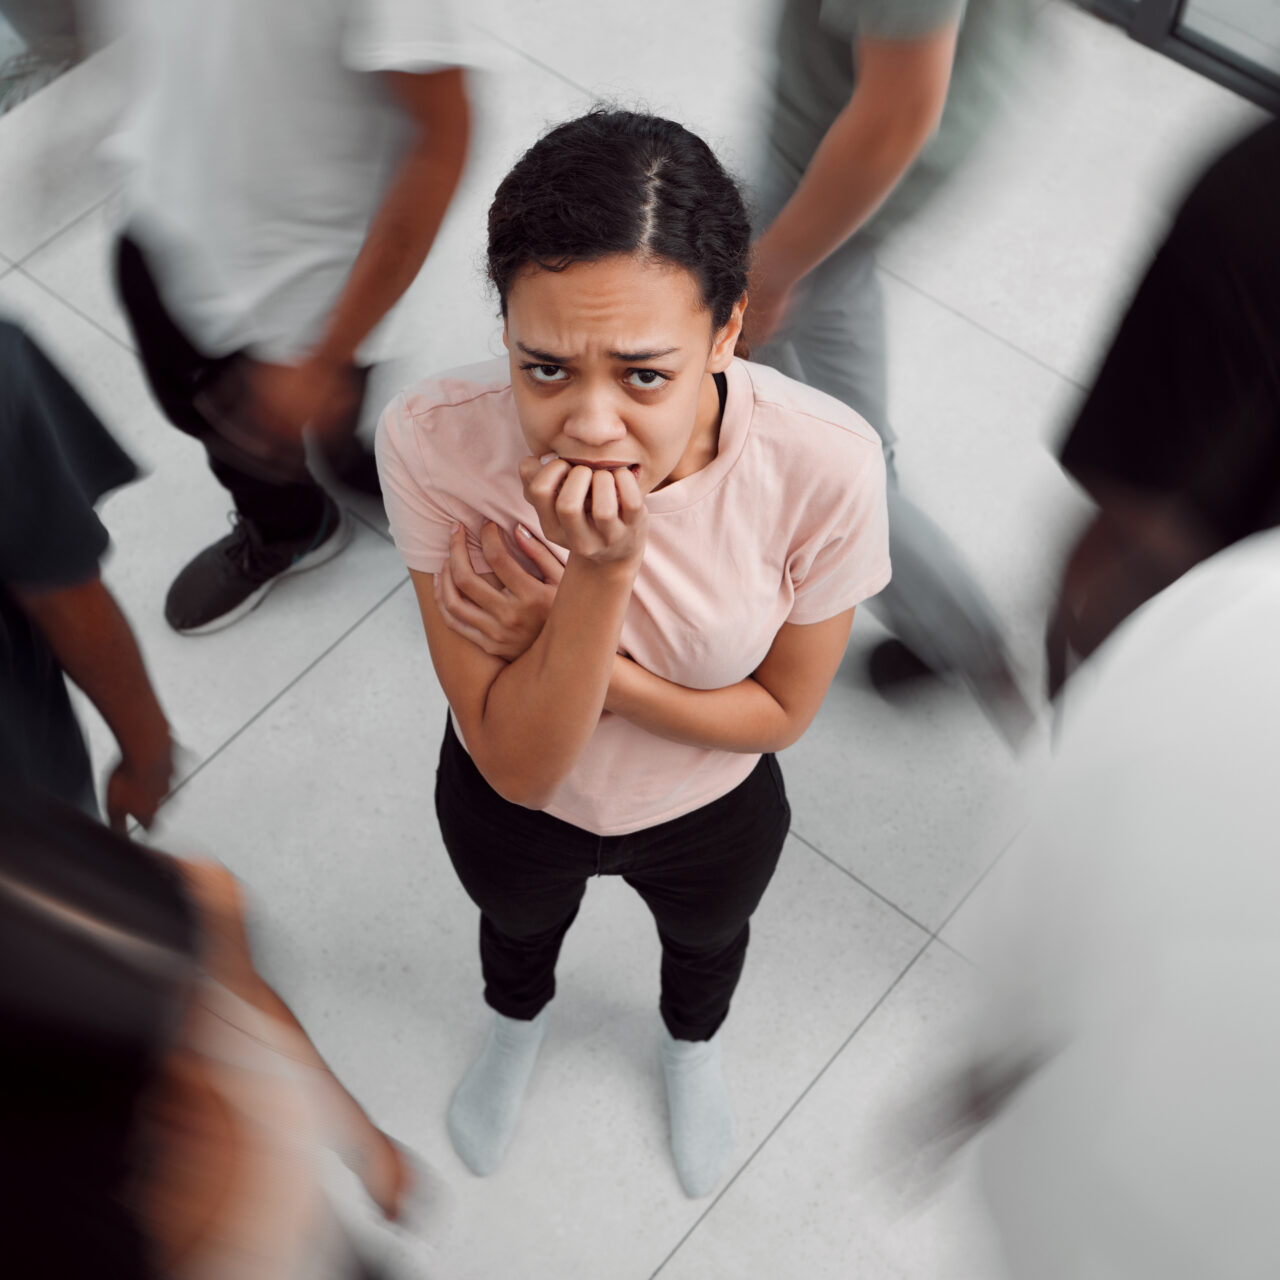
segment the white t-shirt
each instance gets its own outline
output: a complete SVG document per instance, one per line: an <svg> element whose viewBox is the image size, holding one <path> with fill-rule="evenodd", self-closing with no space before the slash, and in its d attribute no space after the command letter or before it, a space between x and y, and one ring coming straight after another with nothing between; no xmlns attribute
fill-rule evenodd
<svg viewBox="0 0 1280 1280"><path fill-rule="evenodd" d="M1067 688L1060 745L1029 823L1005 856L1003 901L983 928L985 970L997 987L982 1050L1048 1056L1048 1062L1024 1084L984 1138L984 1186L1015 1275L1050 1280L1121 1276L1128 1280L1244 1280L1280 1274L1280 1238L1275 1229L1275 1193L1280 1181L1280 1115L1274 1098L1280 1071L1280 791L1280 676L1275 653L1280 627L1280 532L1271 531L1237 544L1196 568L1133 614L1075 675Z"/></svg>
<svg viewBox="0 0 1280 1280"><path fill-rule="evenodd" d="M264 359L292 360L313 344L348 275L409 138L410 123L378 71L427 72L484 60L482 36L463 22L458 0L138 0L135 25L136 91L123 131L110 148L128 166L127 219L158 273L165 303L198 347L213 356L246 346ZM362 364L385 358L397 347L390 323L392 312L369 336L357 356Z"/></svg>
<svg viewBox="0 0 1280 1280"><path fill-rule="evenodd" d="M765 657L783 623L811 624L837 615L882 589L890 577L884 465L878 436L855 412L834 399L763 367L735 360L727 371L727 396L716 457L702 470L647 495L650 523L645 553L622 629L621 647L646 670L696 690L726 687L749 677ZM400 395L383 414L377 434L378 463L393 536L409 568L435 574L446 558L453 525L466 527L474 568L488 573L477 539L487 519L511 535L518 521L539 534L537 515L525 500L517 467L528 450L518 424L506 357L428 379ZM544 811L600 835L624 834L677 817L724 795L748 776L760 756L690 746L662 738L606 712L581 757Z"/></svg>

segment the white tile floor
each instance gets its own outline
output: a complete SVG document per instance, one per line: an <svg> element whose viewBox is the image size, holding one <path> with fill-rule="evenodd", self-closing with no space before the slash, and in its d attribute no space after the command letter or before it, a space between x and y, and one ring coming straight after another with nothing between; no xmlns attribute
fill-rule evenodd
<svg viewBox="0 0 1280 1280"><path fill-rule="evenodd" d="M202 640L172 636L160 616L165 585L191 552L221 531L225 505L195 446L166 427L149 400L108 282L109 184L86 156L87 122L110 92L111 50L72 72L0 121L0 305L31 325L150 474L103 507L116 544L107 575L133 621L178 734L193 749L186 780L164 811L161 844L216 853L248 882L259 914L262 962L375 1118L443 1168L460 1192L462 1217L433 1274L477 1280L642 1280L646 1277L996 1277L1000 1267L964 1170L924 1204L896 1179L891 1120L948 1060L974 976L965 959L983 889L964 902L1018 826L1032 760L1014 761L961 695L937 689L892 709L867 689L861 666L878 630L862 616L846 663L812 731L784 760L795 811L794 834L758 920L749 965L725 1039L740 1132L735 1168L715 1198L686 1201L670 1168L654 1043L657 946L643 909L615 883L597 884L566 947L553 1026L507 1166L491 1180L473 1179L452 1154L442 1123L447 1098L482 1034L473 914L443 855L429 799L443 709L402 565L375 518L359 525L353 547L325 570L289 581L237 628ZM971 167L882 257L891 324L893 406L907 482L963 547L1008 622L1029 682L1039 683L1038 635L1062 537L1081 507L1047 453L1108 337L1109 326L1195 159L1258 116L1248 105L1078 11L1052 3L1045 13L1046 50L1024 102ZM599 94L674 114L702 130L739 169L747 167L766 89L769 0L649 0L639 29L631 5L531 0L508 39L512 63L478 85L482 130L464 188L416 290L418 353L380 376L381 389L494 350L498 329L478 272L485 205L499 176L544 123L576 113ZM105 764L109 739L92 721L94 753Z"/></svg>

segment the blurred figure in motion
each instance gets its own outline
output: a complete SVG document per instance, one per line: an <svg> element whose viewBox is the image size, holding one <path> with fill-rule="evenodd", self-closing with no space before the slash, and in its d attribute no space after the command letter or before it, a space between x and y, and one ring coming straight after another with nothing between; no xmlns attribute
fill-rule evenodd
<svg viewBox="0 0 1280 1280"><path fill-rule="evenodd" d="M1237 143L1208 168L1193 188L1129 306L1087 400L1062 448L1061 463L1098 504L1098 512L1075 544L1065 568L1047 637L1050 694L1055 696L1075 663L1092 653L1127 615L1199 561L1249 534L1280 524L1280 145L1280 122L1270 122Z"/></svg>
<svg viewBox="0 0 1280 1280"><path fill-rule="evenodd" d="M117 283L152 391L171 423L204 443L212 471L235 501L234 528L184 567L167 594L165 616L179 633L203 633L228 625L252 609L282 576L316 566L340 552L351 535L346 514L307 471L302 431L313 430L336 476L358 490L379 494L373 455L354 438L370 365L388 356L398 344L387 314L419 272L448 208L466 157L470 116L462 66L476 59L456 0L141 0L136 12L137 100L120 141L130 168L127 225L117 247Z"/></svg>
<svg viewBox="0 0 1280 1280"><path fill-rule="evenodd" d="M1030 820L997 873L1003 890L999 913L982 923L983 963L996 988L962 1124L990 1121L979 1152L982 1181L1015 1280L1121 1277L1128 1280L1248 1280L1280 1274L1280 1235L1275 1228L1275 1189L1280 1183L1280 1115L1274 1101L1280 1070L1280 864L1275 856L1280 819L1275 770L1280 681L1274 654L1280 627L1280 532L1270 530L1230 548L1198 566L1121 626L1109 645L1068 683L1061 745Z"/></svg>
<svg viewBox="0 0 1280 1280"><path fill-rule="evenodd" d="M325 1185L322 1145L331 1142L389 1220L404 1215L410 1193L424 1195L424 1178L331 1074L296 1019L253 967L237 881L217 863L186 863L143 849L56 803L12 796L0 804L0 1041L4 1046L6 1088L0 1096L0 1185L7 1275L110 1280L165 1276L171 1280L349 1280L389 1274L361 1257Z"/></svg>
<svg viewBox="0 0 1280 1280"><path fill-rule="evenodd" d="M744 339L753 357L846 402L880 432L891 467L890 514L893 581L868 607L897 637L872 655L871 678L882 691L906 677L932 672L958 676L969 686L992 721L1012 740L1019 740L1032 718L1012 674L995 613L944 533L901 493L894 464L895 436L888 422L884 314L875 268L875 247L895 223L920 206L969 152L998 104L1031 29L1031 0L931 0L784 0L781 10L776 98L757 201L759 222Z"/></svg>
<svg viewBox="0 0 1280 1280"><path fill-rule="evenodd" d="M122 829L129 815L148 825L169 788L173 765L173 746L169 726L150 682L133 631L99 573L109 538L92 505L112 490L137 478L136 468L81 397L23 329L0 320L0 707L0 791L14 784L37 789L97 816L89 753L69 700L64 673L85 692L114 734L123 755L107 782L106 799L110 824Z"/></svg>

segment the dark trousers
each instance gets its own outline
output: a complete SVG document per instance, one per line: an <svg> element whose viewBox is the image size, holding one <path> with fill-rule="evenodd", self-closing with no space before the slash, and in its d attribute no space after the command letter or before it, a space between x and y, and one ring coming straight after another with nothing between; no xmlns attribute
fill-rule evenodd
<svg viewBox="0 0 1280 1280"><path fill-rule="evenodd" d="M231 495L238 511L257 525L267 542L309 536L322 522L326 500L322 487L307 475L287 483L256 476L218 453L216 434L198 407L200 397L247 357L241 352L213 358L197 350L166 309L142 248L128 236L121 236L116 245L116 284L152 393L171 424L204 443L211 472ZM372 459L352 438L368 370L358 369L359 393L349 432L341 433L347 452L332 459L339 474L355 468L372 468Z"/></svg>
<svg viewBox="0 0 1280 1280"><path fill-rule="evenodd" d="M774 873L791 820L780 769L773 755L764 755L749 777L725 796L693 812L632 834L602 837L554 817L506 801L487 783L448 723L437 772L436 805L444 843L463 886L481 911L480 950L486 1001L496 1011L511 1018L531 1020L555 996L554 970L564 937L575 918L591 875L618 874L639 893L654 916L662 946L660 1013L672 1037L685 1040L708 1040L724 1021L742 971L749 938L749 920Z"/></svg>

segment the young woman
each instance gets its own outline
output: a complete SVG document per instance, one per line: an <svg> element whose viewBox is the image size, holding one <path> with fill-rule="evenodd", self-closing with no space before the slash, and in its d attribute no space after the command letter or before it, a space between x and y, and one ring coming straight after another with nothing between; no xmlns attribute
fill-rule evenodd
<svg viewBox="0 0 1280 1280"><path fill-rule="evenodd" d="M489 273L500 300L509 358L429 379L392 402L378 429L378 459L393 533L412 575L435 668L450 705L435 798L445 844L462 884L481 910L480 953L493 1027L483 1052L455 1094L448 1121L456 1150L477 1174L493 1172L504 1154L543 1033L558 952L592 874L621 874L653 911L661 942L661 1044L676 1169L689 1196L709 1193L729 1164L734 1127L717 1037L744 964L749 920L772 876L790 821L775 752L797 740L814 717L844 651L855 605L889 580L883 463L878 436L854 413L828 397L733 357L746 303L749 225L738 190L702 141L675 123L641 114L597 111L555 129L528 151L500 186L489 214Z"/></svg>

